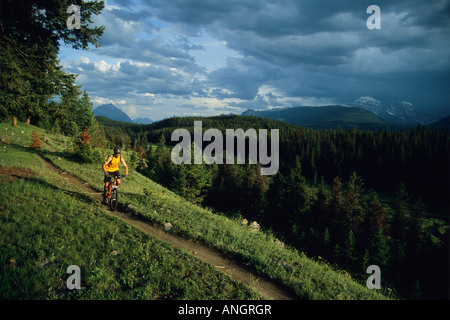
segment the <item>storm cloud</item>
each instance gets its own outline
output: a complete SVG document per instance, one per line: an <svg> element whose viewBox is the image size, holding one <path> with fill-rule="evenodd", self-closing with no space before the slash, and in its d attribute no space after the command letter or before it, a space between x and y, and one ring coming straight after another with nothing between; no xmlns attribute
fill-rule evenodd
<svg viewBox="0 0 450 320"><path fill-rule="evenodd" d="M239 113L247 108L260 109L324 103L349 103L359 96L370 96L389 103L400 100L409 101L425 111L445 116L450 114L448 85L450 78L450 0L410 1L296 0L190 0L141 0L137 1L108 1L107 6L94 23L107 27L99 48L74 53L68 49L63 50L62 61L66 69L79 75L77 82L97 101L125 101L119 108L134 110L140 116L161 119L181 112L209 115L232 111ZM381 30L369 30L366 25L369 15L366 10L373 3L381 8Z"/></svg>

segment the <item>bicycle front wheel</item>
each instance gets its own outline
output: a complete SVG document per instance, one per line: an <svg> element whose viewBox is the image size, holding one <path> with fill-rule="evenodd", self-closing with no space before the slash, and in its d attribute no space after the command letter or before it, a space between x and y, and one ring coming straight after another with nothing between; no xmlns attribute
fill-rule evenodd
<svg viewBox="0 0 450 320"><path fill-rule="evenodd" d="M118 201L118 191L117 189L113 189L114 190L111 190L110 207L112 211L115 211L117 209Z"/></svg>

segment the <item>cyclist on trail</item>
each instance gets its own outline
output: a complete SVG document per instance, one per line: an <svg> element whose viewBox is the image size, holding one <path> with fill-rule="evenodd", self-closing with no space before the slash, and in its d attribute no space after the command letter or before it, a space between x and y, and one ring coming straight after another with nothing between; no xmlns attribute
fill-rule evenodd
<svg viewBox="0 0 450 320"><path fill-rule="evenodd" d="M108 190L109 185L111 182L111 178L112 176L116 177L120 177L119 172L119 163L122 163L125 169L125 177L129 176L128 175L128 167L124 159L121 155L121 151L120 147L115 146L114 149L114 154L111 154L104 163L102 167L105 174L105 178L104 181L105 185L104 190L103 199L102 203L106 204L106 198ZM117 185L121 184L120 183L120 178L117 179Z"/></svg>

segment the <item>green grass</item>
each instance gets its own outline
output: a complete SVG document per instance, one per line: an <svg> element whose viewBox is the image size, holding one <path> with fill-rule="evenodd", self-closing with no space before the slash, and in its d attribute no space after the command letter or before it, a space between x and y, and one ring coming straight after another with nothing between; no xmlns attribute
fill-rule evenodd
<svg viewBox="0 0 450 320"><path fill-rule="evenodd" d="M136 230L118 220L107 215L94 203L81 195L66 195L58 188L38 178L31 180L22 179L0 189L1 204L0 227L0 297L8 299L196 299L243 299L256 298L257 295L205 264L161 241ZM81 270L82 291L68 291L65 281L69 275L65 273L69 265L78 265Z"/></svg>
<svg viewBox="0 0 450 320"><path fill-rule="evenodd" d="M48 151L62 151L68 148L71 144L71 138L58 134L54 133L50 133L45 130L41 128L26 124L19 121L17 127L14 127L8 123L0 123L0 138L5 139L8 143L11 142L16 145L28 148L31 144L32 140L32 133L34 129L37 132L43 142L41 150Z"/></svg>
<svg viewBox="0 0 450 320"><path fill-rule="evenodd" d="M0 184L0 298L5 299L219 299L223 300L238 299L260 299L255 292L186 253L149 235L143 233L106 213L99 205L77 188L69 184L60 176L46 170L36 151L19 146L27 141L19 135L19 139L10 139L0 158L0 167L19 167L33 170L38 175L33 179L18 179L11 183ZM81 284L84 290L73 291L67 290L66 281L69 276L66 272L68 265L78 265L81 270ZM5 124L0 124L0 130L4 130Z"/></svg>
<svg viewBox="0 0 450 320"><path fill-rule="evenodd" d="M241 225L240 221L227 218L192 204L156 183L136 172L131 171L129 178L120 185L121 203L125 209L138 215L153 223L162 224L170 221L174 227L171 232L187 238L203 242L242 262L255 271L289 287L300 297L306 299L389 299L389 291L383 291L384 295L375 290L369 290L363 285L353 280L346 272L335 270L327 264L310 259L300 252L282 243L269 233L262 231L256 233ZM43 152L43 155L60 168L77 176L89 183L99 191L103 189L101 163L89 165L81 164L76 161L52 140L55 146L51 151L59 151L54 153ZM106 272L111 269L108 250L125 250L109 248L97 251L104 263L97 267L93 273L108 274L100 277L101 284L114 283L114 271ZM23 148L8 146L11 150L7 154L12 163L32 153ZM106 229L114 225L113 221L96 212L95 205L85 203L89 208L87 216L106 219L102 226ZM187 295L188 288L201 286L201 284L189 284L184 287L183 294L176 296L181 298L192 297L197 300L196 294L203 298L213 298L214 294L204 295L201 289L191 295ZM141 241L129 241L129 248L141 248ZM116 232L114 239L129 236L131 232ZM93 236L101 241L101 230L92 229ZM158 292L162 290L163 294L145 297L152 299L160 297L170 291L159 288ZM132 249L136 256L145 255L146 250ZM255 297L242 288L242 295L246 297ZM33 167L38 166L35 161L22 161ZM93 253L77 254L80 259L86 255L90 257ZM159 266L148 266L157 272L161 271ZM133 230L133 237L144 237ZM137 282L143 285L148 281L144 278ZM183 279L178 274L170 279ZM179 260L178 256L171 261L175 264ZM46 179L58 179L49 174ZM5 160L1 159L0 166L5 166ZM53 185L61 186L60 182L53 181ZM192 272L191 268L184 268L185 272ZM125 159L129 158L125 150L124 155ZM0 123L0 130L6 125ZM85 218L83 225L90 219ZM170 268L166 267L165 272L169 272ZM50 198L47 205L53 203ZM67 261L66 264L77 264ZM48 211L42 209L42 214ZM44 198L45 191L40 198ZM186 255L183 259L189 259Z"/></svg>

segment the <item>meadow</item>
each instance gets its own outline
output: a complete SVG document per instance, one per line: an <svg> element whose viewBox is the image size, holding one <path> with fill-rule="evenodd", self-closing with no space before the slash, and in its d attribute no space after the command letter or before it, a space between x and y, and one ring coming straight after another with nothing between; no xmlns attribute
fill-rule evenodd
<svg viewBox="0 0 450 320"><path fill-rule="evenodd" d="M37 174L33 179L23 178L0 184L1 237L0 242L1 275L0 296L10 299L255 299L261 298L252 289L232 280L212 267L154 237L145 234L111 216L91 197L59 175L47 170L39 156L45 157L61 170L79 177L99 191L103 189L101 163L88 164L76 162L71 153L71 139L62 136L49 134L45 130L20 123L17 129L6 123L0 123L0 133L7 143L0 146L0 167L16 167L31 170ZM140 216L152 224L159 225L169 222L173 225L172 233L213 247L245 265L249 269L289 288L301 299L387 299L396 297L389 289L371 290L354 280L345 271L337 270L325 262L312 260L302 253L283 243L266 230L254 231L248 226L243 226L240 219L231 219L191 203L133 170L120 187L120 203L122 211ZM82 285L86 290L68 291L65 284L66 270L69 265L79 265L82 271ZM30 149L32 130L36 130L45 142L39 150ZM131 151L125 150L123 156L129 160ZM101 150L106 158L109 150Z"/></svg>

